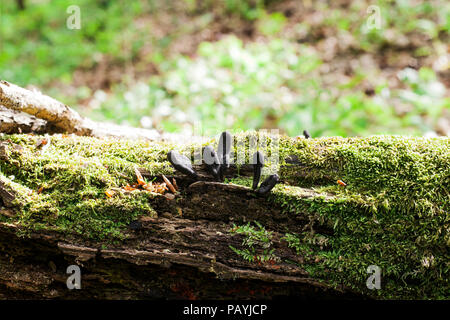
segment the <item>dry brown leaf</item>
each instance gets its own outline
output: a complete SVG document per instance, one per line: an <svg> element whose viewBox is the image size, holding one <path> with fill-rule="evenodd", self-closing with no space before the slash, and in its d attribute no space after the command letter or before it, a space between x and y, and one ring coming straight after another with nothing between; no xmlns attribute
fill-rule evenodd
<svg viewBox="0 0 450 320"><path fill-rule="evenodd" d="M143 178L137 167L134 168L137 179L139 185L145 185L146 183Z"/></svg>
<svg viewBox="0 0 450 320"><path fill-rule="evenodd" d="M175 199L175 195L171 193L167 193L163 195L169 200L171 200Z"/></svg>
<svg viewBox="0 0 450 320"><path fill-rule="evenodd" d="M178 192L179 189L176 182L175 178L172 178L172 181L173 185Z"/></svg>
<svg viewBox="0 0 450 320"><path fill-rule="evenodd" d="M111 190L107 190L106 192L105 190L105 194L108 196L106 197L112 197L115 193L115 192Z"/></svg>
<svg viewBox="0 0 450 320"><path fill-rule="evenodd" d="M154 191L155 187L151 182L143 186L144 189L151 192Z"/></svg>
<svg viewBox="0 0 450 320"><path fill-rule="evenodd" d="M163 175L162 174L163 179L165 182L167 186L170 190L172 193L176 193L176 189L175 188L169 180Z"/></svg>
<svg viewBox="0 0 450 320"><path fill-rule="evenodd" d="M156 185L156 192L162 194L164 194L165 191L168 190L166 185L165 183L161 183L161 184Z"/></svg>
<svg viewBox="0 0 450 320"><path fill-rule="evenodd" d="M129 185L127 185L122 188L127 191L132 191L137 189Z"/></svg>

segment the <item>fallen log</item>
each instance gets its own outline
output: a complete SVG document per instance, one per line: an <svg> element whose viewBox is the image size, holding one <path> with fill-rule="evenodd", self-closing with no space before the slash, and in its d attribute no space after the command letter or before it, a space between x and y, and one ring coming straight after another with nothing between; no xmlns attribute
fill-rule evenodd
<svg viewBox="0 0 450 320"><path fill-rule="evenodd" d="M168 150L181 147L165 142L137 141L54 135L46 148L42 149L41 136L19 135L3 135L0 139L0 196L4 204L0 214L0 298L119 298L220 299L298 297L365 298L448 298L448 277L444 276L448 269L450 146L449 138L407 138L397 137L294 139L281 137L279 145L279 173L281 181L268 196L259 196L251 190L251 166L233 166L227 171L225 183L215 182L202 165L194 166L200 177L198 182L173 170L166 158ZM136 166L149 184L162 184L164 175L170 180L175 179L180 190L172 197L136 186ZM80 265L82 274L82 290L69 290L66 285L68 265ZM369 289L367 267L377 265L382 270L381 289ZM345 181L346 186L338 184L337 180Z"/></svg>

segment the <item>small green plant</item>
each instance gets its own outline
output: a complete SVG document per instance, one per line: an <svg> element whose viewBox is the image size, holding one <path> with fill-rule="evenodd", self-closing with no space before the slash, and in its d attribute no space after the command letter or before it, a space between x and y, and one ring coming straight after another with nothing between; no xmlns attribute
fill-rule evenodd
<svg viewBox="0 0 450 320"><path fill-rule="evenodd" d="M255 231L255 228L250 225L250 221L247 225L239 226L239 227L235 225L230 231L231 232L239 234L242 234L247 237L243 240L243 244L250 247L256 244L258 244L265 248L269 248L271 243L270 241L272 236L272 232L266 230L259 222L256 221L254 222L259 229Z"/></svg>
<svg viewBox="0 0 450 320"><path fill-rule="evenodd" d="M299 235L290 233L286 233L281 239L287 242L289 248L295 249L296 253L305 256L312 256L313 252L312 247L316 247L322 249L328 245L328 238L322 235L318 234L312 234L307 232Z"/></svg>
<svg viewBox="0 0 450 320"><path fill-rule="evenodd" d="M266 262L271 260L273 261L277 261L278 259L273 253L275 249L272 249L267 251L265 250L263 254L257 254L254 248L240 250L230 245L229 247L238 255L242 257L245 261L252 262L256 261L260 263L262 262Z"/></svg>
<svg viewBox="0 0 450 320"><path fill-rule="evenodd" d="M278 33L282 30L286 23L286 18L282 13L276 12L271 14L270 15L265 13L258 22L258 30L262 33L269 36L274 35Z"/></svg>
<svg viewBox="0 0 450 320"><path fill-rule="evenodd" d="M250 223L240 226L233 225L234 228L230 229L230 233L241 234L245 236L242 242L242 246L248 247L241 250L234 247L230 245L229 247L237 254L247 261L251 262L256 261L261 262L265 262L271 260L275 261L279 259L274 255L274 248L270 249L272 242L271 243L272 236L272 232L266 230L259 222L255 221L254 222L259 229L255 229Z"/></svg>
<svg viewBox="0 0 450 320"><path fill-rule="evenodd" d="M297 254L301 253L302 251L302 250L299 237L295 235L290 233L286 233L282 240L284 240L288 243L288 247L290 248L294 248L295 249Z"/></svg>

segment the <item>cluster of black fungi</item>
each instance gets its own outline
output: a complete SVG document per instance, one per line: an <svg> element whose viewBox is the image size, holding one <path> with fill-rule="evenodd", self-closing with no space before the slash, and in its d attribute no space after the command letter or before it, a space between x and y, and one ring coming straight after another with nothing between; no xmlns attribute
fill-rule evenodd
<svg viewBox="0 0 450 320"><path fill-rule="evenodd" d="M203 160L210 174L218 181L222 182L226 171L230 166L230 153L233 137L227 132L223 132L220 137L217 153L215 151L211 146L206 146L203 150ZM262 169L264 165L264 156L259 150L253 154L253 181L252 188L257 193L262 195L270 192L275 185L279 182L279 176L276 174L272 174L262 182L258 188ZM174 150L170 150L167 155L169 161L176 170L196 180L200 179L198 175L193 169L191 161L185 156L180 154Z"/></svg>
<svg viewBox="0 0 450 320"><path fill-rule="evenodd" d="M203 150L203 159L211 175L218 181L223 181L225 172L229 168L230 164L229 160L232 141L232 136L227 132L223 132L220 137L217 154L211 146L206 146ZM264 156L259 150L253 154L253 180L252 189L258 194L263 195L269 193L272 189L279 181L279 176L276 174L271 175L262 182L258 189L262 169L264 165ZM193 169L191 161L185 156L180 154L174 150L170 150L167 155L169 161L176 170L196 180L200 179L198 175ZM138 230L142 228L142 222L135 220L130 223L130 228L134 230ZM303 133L306 139L310 138L308 131L304 130Z"/></svg>

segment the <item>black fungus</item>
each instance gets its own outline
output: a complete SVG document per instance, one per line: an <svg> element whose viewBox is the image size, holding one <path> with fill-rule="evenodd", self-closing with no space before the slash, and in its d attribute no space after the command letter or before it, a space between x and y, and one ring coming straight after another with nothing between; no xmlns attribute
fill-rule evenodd
<svg viewBox="0 0 450 320"><path fill-rule="evenodd" d="M253 163L252 161L253 167L253 173L254 171L252 189L255 190L258 186L260 180L262 168L264 165L264 155L259 151L258 151L254 153L253 158Z"/></svg>
<svg viewBox="0 0 450 320"><path fill-rule="evenodd" d="M218 157L214 149L210 146L206 146L203 151L203 160L206 165L209 172L213 175L215 179L219 179L220 162Z"/></svg>
<svg viewBox="0 0 450 320"><path fill-rule="evenodd" d="M303 133L306 139L312 138L311 137L311 136L307 130L304 130Z"/></svg>
<svg viewBox="0 0 450 320"><path fill-rule="evenodd" d="M194 179L198 179L198 177L197 173L193 170L191 161L185 156L180 154L174 150L172 150L167 153L168 160L176 170L180 172L189 176Z"/></svg>
<svg viewBox="0 0 450 320"><path fill-rule="evenodd" d="M269 192L279 181L279 176L276 174L274 174L270 176L261 183L260 187L256 192L260 194L265 194Z"/></svg>
<svg viewBox="0 0 450 320"><path fill-rule="evenodd" d="M221 165L220 164L219 174L219 178L222 182L223 181L226 170L229 168L230 164L230 160L229 158L232 144L233 140L231 134L226 131L221 134L219 141L218 150L218 155Z"/></svg>

